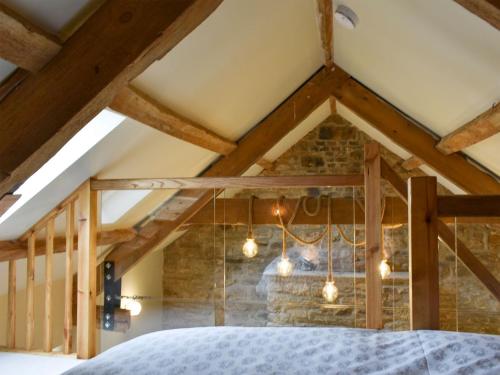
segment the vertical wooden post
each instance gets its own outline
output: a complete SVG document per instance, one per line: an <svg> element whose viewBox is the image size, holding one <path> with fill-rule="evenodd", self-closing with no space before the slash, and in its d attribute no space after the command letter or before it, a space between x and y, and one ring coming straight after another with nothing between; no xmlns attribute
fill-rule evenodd
<svg viewBox="0 0 500 375"><path fill-rule="evenodd" d="M73 285L73 262L72 258L74 249L75 216L74 207L74 202L70 202L66 208L66 237L65 268L65 299L64 322L64 353L67 354L71 353L72 349L72 323Z"/></svg>
<svg viewBox="0 0 500 375"><path fill-rule="evenodd" d="M369 143L365 145L365 166L364 170L365 182L365 222L366 260L365 264L366 280L366 328L379 329L383 328L382 313L382 283L381 276L379 272L379 266L382 259L381 248L381 235L382 231L381 220L381 181L380 152L378 143Z"/></svg>
<svg viewBox="0 0 500 375"><path fill-rule="evenodd" d="M90 189L90 181L87 181L82 187L79 193L78 234L78 269L77 284L78 290L77 303L77 357L83 359L87 359L95 356L96 352L96 242L97 220L97 192Z"/></svg>
<svg viewBox="0 0 500 375"><path fill-rule="evenodd" d="M7 347L11 349L15 348L16 321L16 264L15 260L9 260L8 279L8 312L7 343Z"/></svg>
<svg viewBox="0 0 500 375"><path fill-rule="evenodd" d="M44 323L44 342L43 346L45 352L52 352L52 294L53 262L54 240L54 217L47 222L46 231L46 243L45 266L45 300Z"/></svg>
<svg viewBox="0 0 500 375"><path fill-rule="evenodd" d="M438 242L437 195L437 183L435 177L411 177L408 183L408 210L409 232L410 302L410 326L412 330L425 329L439 329L439 287Z"/></svg>
<svg viewBox="0 0 500 375"><path fill-rule="evenodd" d="M29 235L28 241L27 260L27 271L26 294L26 350L31 350L33 346L34 330L34 283L35 251L36 235L34 232Z"/></svg>

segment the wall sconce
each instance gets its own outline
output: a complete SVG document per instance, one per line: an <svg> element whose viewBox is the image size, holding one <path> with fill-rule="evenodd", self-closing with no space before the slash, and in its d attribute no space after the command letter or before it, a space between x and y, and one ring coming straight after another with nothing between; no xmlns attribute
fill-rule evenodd
<svg viewBox="0 0 500 375"><path fill-rule="evenodd" d="M134 299L125 298L123 302L123 308L130 311L130 315L133 316L138 316L140 313L142 309L142 304L138 301Z"/></svg>

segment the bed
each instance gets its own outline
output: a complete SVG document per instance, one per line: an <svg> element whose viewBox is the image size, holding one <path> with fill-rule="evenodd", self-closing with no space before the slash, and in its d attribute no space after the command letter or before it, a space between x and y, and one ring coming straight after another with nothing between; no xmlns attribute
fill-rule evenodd
<svg viewBox="0 0 500 375"><path fill-rule="evenodd" d="M342 328L263 327L259 328L231 327L208 327L160 331L144 335L116 346L65 373L69 375L128 374L138 375L171 374L285 374L289 375L342 374L500 374L500 336L439 331L417 331L395 332Z"/></svg>

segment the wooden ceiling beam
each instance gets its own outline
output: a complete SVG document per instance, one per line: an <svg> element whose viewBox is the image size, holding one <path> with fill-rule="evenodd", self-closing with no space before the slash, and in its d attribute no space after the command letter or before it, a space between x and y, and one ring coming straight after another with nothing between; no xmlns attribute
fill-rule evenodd
<svg viewBox="0 0 500 375"><path fill-rule="evenodd" d="M2 216L13 204L17 202L17 201L21 196L22 195L7 194L0 198L0 216Z"/></svg>
<svg viewBox="0 0 500 375"><path fill-rule="evenodd" d="M138 233L132 228L126 228L99 232L98 235L97 242L98 246L107 246L129 241L133 239ZM0 261L6 261L26 258L27 252L27 241L15 240L13 241L0 241ZM66 236L61 237L56 237L54 240L54 253L61 253L66 251ZM44 255L45 253L45 240L37 240L35 244L36 248L35 256ZM77 236L74 236L74 247L76 251L78 244Z"/></svg>
<svg viewBox="0 0 500 375"><path fill-rule="evenodd" d="M394 142L419 159L453 183L469 193L481 195L495 195L500 194L500 184L492 177L467 161L463 156L458 154L444 155L435 148L436 141L433 137L410 120L401 114L401 112L359 83L351 78L340 87L338 85L332 89L332 93L340 102Z"/></svg>
<svg viewBox="0 0 500 375"><path fill-rule="evenodd" d="M221 158L201 175L205 177L239 176L255 163L279 141L300 123L329 97L332 85L341 85L348 76L342 71L336 68L333 72L323 69L318 72L240 140L236 149L229 156ZM174 221L167 221L160 223L154 221L154 217L140 228L138 238L118 246L111 252L107 259L115 262L116 277L120 278L143 257L163 243L168 236L179 228L208 203L213 200L214 190L201 192L193 198L192 194L180 193L158 210L156 215L168 210L168 205L184 197L192 200L187 208L181 212Z"/></svg>
<svg viewBox="0 0 500 375"><path fill-rule="evenodd" d="M498 30L500 30L500 0L455 0L455 2L459 4L470 12L474 14L485 21Z"/></svg>
<svg viewBox="0 0 500 375"><path fill-rule="evenodd" d="M67 142L71 137L111 102L116 93L154 61L161 58L212 13L223 0L190 0L171 2L156 0L145 2L117 0L104 3L64 45L59 53L38 73L27 78L0 103L0 172L9 176L0 182L0 196L12 190L37 170ZM31 109L28 111L19 111L21 107Z"/></svg>
<svg viewBox="0 0 500 375"><path fill-rule="evenodd" d="M110 105L110 108L124 115L176 138L223 155L227 155L233 151L237 146L235 143L207 129L201 125L183 116L164 105L132 86L128 86L123 88L113 100Z"/></svg>
<svg viewBox="0 0 500 375"><path fill-rule="evenodd" d="M403 168L408 171L410 171L418 168L423 165L423 162L418 158L414 156L411 157L405 160L401 163L402 168Z"/></svg>
<svg viewBox="0 0 500 375"><path fill-rule="evenodd" d="M363 175L319 175L289 176L253 176L231 177L209 177L149 179L119 179L99 180L95 179L91 180L91 190L146 190L169 189L221 189L236 188L240 189L251 188L296 188L313 187L336 186L362 186L364 183Z"/></svg>
<svg viewBox="0 0 500 375"><path fill-rule="evenodd" d="M18 68L0 83L0 102L11 92L29 75L29 72L20 68Z"/></svg>
<svg viewBox="0 0 500 375"><path fill-rule="evenodd" d="M176 138L222 155L228 155L237 148L237 144L225 138L206 128L200 124L183 116L152 98L138 89L131 86L127 86L120 91L110 104L110 108L126 116ZM265 169L272 169L273 163L263 158L256 163Z"/></svg>
<svg viewBox="0 0 500 375"><path fill-rule="evenodd" d="M31 24L22 17L6 7L5 5L0 4L0 57L30 72L37 72L55 56L61 50L61 45L57 38L47 33Z"/></svg>
<svg viewBox="0 0 500 375"><path fill-rule="evenodd" d="M334 52L333 43L334 39L333 34L333 27L334 23L333 16L333 7L332 0L317 0L317 4L319 19L319 30L324 56L324 64L327 68L331 68L333 66L334 56ZM331 113L337 113L336 102L335 97L330 97L329 101L330 103Z"/></svg>
<svg viewBox="0 0 500 375"><path fill-rule="evenodd" d="M439 151L446 155L448 155L462 150L495 135L500 132L500 103L497 103L491 108L479 116L451 133L442 138L436 146Z"/></svg>

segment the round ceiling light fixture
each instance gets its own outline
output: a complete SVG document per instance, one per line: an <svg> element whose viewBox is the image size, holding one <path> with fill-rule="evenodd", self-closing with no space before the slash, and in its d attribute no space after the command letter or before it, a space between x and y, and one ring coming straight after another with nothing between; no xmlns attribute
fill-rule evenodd
<svg viewBox="0 0 500 375"><path fill-rule="evenodd" d="M335 13L335 18L338 22L341 25L346 28L351 30L355 28L358 22L358 18L356 14L355 14L353 10L344 5L339 5L336 10Z"/></svg>

